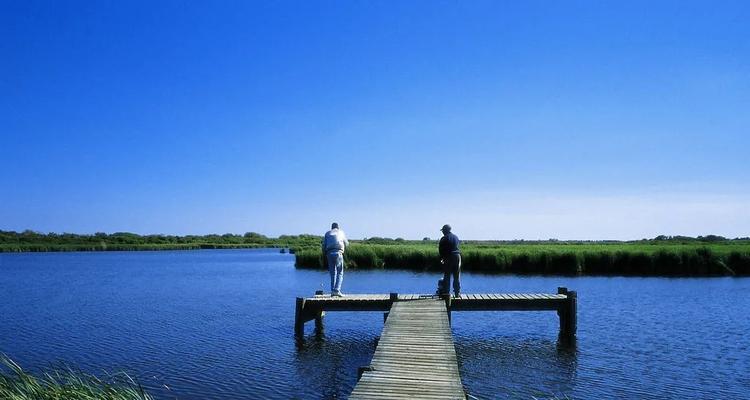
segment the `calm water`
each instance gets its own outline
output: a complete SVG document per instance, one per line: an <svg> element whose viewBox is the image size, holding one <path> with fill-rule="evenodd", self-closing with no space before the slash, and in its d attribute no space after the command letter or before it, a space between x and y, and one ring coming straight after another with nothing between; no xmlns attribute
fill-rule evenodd
<svg viewBox="0 0 750 400"><path fill-rule="evenodd" d="M292 256L264 250L209 250L203 251L157 252L0 254L0 350L32 371L63 362L93 373L124 370L136 376L160 399L322 399L345 398L355 385L357 367L369 364L382 324L381 313L329 313L325 320L325 333L317 338L308 325L306 344L297 346L293 337L294 297L312 294L328 282L327 273L294 269ZM566 286L579 292L579 328L576 348L567 348L557 343L558 320L554 312L453 313L453 329L462 378L468 393L479 398L527 398L547 395L568 396L578 399L623 398L750 398L750 279L574 278L513 277L463 274L464 292L554 292L557 286ZM346 272L343 289L349 293L432 292L438 275L408 272Z"/></svg>

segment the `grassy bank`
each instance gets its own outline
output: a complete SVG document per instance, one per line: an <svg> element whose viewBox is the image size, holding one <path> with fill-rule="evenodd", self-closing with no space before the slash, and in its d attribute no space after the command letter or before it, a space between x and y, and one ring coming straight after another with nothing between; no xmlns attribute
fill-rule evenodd
<svg viewBox="0 0 750 400"><path fill-rule="evenodd" d="M46 234L30 231L19 232L7 231L0 231L0 252L37 252L60 251L111 251L174 250L216 249L237 248L310 248L319 245L320 237L311 235L284 235L277 238L269 238L263 235L251 232L240 235L236 234L210 235L188 235L184 236L166 235L140 235L124 232L110 234L98 233L87 235L64 233L50 233Z"/></svg>
<svg viewBox="0 0 750 400"><path fill-rule="evenodd" d="M561 275L679 276L750 276L750 242L740 241L727 241L726 243L660 244L624 243L593 244L589 243L529 244L486 245L480 244L466 244L462 246L464 270L497 273ZM346 253L347 267L369 269L374 268L440 271L440 267L436 244L383 244L353 243ZM319 249L307 249L296 252L296 266L303 268L323 268L323 261Z"/></svg>
<svg viewBox="0 0 750 400"><path fill-rule="evenodd" d="M94 244L80 243L82 244L27 244L22 246L16 245L0 245L0 252L61 252L84 251L154 251L177 250L221 249L262 248L268 248L279 247L272 245L246 244L226 244L204 243L176 244L110 244L106 243Z"/></svg>
<svg viewBox="0 0 750 400"><path fill-rule="evenodd" d="M131 378L124 374L112 376L107 380L103 380L92 375L77 372L67 369L43 373L38 378L25 371L17 364L6 357L1 357L3 367L0 370L0 399L19 400L149 400L153 399L135 382Z"/></svg>
<svg viewBox="0 0 750 400"><path fill-rule="evenodd" d="M681 276L750 276L750 238L730 239L710 235L698 238L661 236L653 239L627 242L611 241L481 241L467 241L462 244L464 270L498 273L564 275ZM320 235L283 235L277 238L270 238L257 233L210 235L142 235L120 232L111 234L97 233L90 235L0 231L0 252L148 250L183 250L237 248L288 248L296 253L296 266L303 268L322 268L323 262L320 250ZM440 266L437 251L437 241L426 238L420 241L382 238L371 238L354 242L346 254L347 265L352 268L373 269L403 269L440 271Z"/></svg>

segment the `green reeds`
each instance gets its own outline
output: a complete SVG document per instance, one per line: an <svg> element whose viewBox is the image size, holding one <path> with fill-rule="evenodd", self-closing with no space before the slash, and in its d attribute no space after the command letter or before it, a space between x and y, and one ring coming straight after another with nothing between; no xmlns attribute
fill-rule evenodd
<svg viewBox="0 0 750 400"><path fill-rule="evenodd" d="M750 276L750 246L704 245L673 245L603 244L593 245L587 244L482 246L469 244L464 246L462 252L462 268L467 271L522 274L551 275L684 276ZM368 269L377 268L440 271L440 265L436 246L412 244L379 244L353 243L345 254L346 267ZM324 262L320 250L308 248L297 252L296 265L301 268L323 268Z"/></svg>
<svg viewBox="0 0 750 400"><path fill-rule="evenodd" d="M245 244L202 243L178 244L112 244L103 243L99 244L63 244L59 245L51 244L27 244L22 246L14 245L0 245L0 252L48 252L101 251L148 251L181 250L216 249L242 249L267 248L282 247L277 245Z"/></svg>
<svg viewBox="0 0 750 400"><path fill-rule="evenodd" d="M0 399L17 400L152 400L151 396L146 393L140 385L127 375L123 373L111 376L106 381L92 375L67 369L43 373L40 377L36 377L23 370L20 366L5 356L1 356L0 361L5 368L0 369Z"/></svg>
<svg viewBox="0 0 750 400"><path fill-rule="evenodd" d="M544 241L467 241L462 244L463 270L493 273L560 275L688 276L750 276L750 238L727 239L712 235L697 238L660 236L654 239L628 242L606 241L580 241L562 242L554 240ZM282 235L275 239L251 232L240 235L232 234L196 236L140 235L122 232L110 234L102 233L87 235L0 231L0 252L29 251L97 251L120 250L169 250L276 247L287 248L296 255L296 266L303 268L321 268L325 265L320 249L321 236L313 235ZM372 238L362 241L354 241L345 254L346 263L349 268L376 269L401 269L441 271L436 242L427 240L411 241L401 239Z"/></svg>

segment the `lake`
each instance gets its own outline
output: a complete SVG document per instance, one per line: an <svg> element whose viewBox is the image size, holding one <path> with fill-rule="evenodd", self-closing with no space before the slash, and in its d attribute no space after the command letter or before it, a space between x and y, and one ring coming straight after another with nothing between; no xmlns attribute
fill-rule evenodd
<svg viewBox="0 0 750 400"><path fill-rule="evenodd" d="M316 289L328 289L329 275L324 271L294 269L294 256L273 250L201 250L197 251L0 254L0 350L32 372L62 363L93 373L125 371L134 376L158 399L345 399L356 383L357 367L368 365L383 325L383 313L343 312L327 313L323 335L316 335L308 322L304 344L296 343L293 332L295 297L312 295ZM462 277L463 293L512 292L555 292L559 285L578 291L578 333L576 347L558 344L558 318L554 312L453 312L452 325L462 380L468 393L480 399L568 396L577 399L624 398L648 399L750 398L750 278L690 278L556 277L489 275L465 273ZM432 293L439 275L409 271L345 271L344 293Z"/></svg>

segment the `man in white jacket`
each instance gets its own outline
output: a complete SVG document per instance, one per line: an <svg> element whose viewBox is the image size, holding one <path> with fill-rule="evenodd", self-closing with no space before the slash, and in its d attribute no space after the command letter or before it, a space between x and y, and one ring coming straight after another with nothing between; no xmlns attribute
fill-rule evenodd
<svg viewBox="0 0 750 400"><path fill-rule="evenodd" d="M331 279L331 297L340 297L344 296L341 290L343 280L344 266L344 262L343 255L349 243L343 230L339 229L338 223L333 222L330 231L326 232L322 241L322 250L327 263Z"/></svg>

